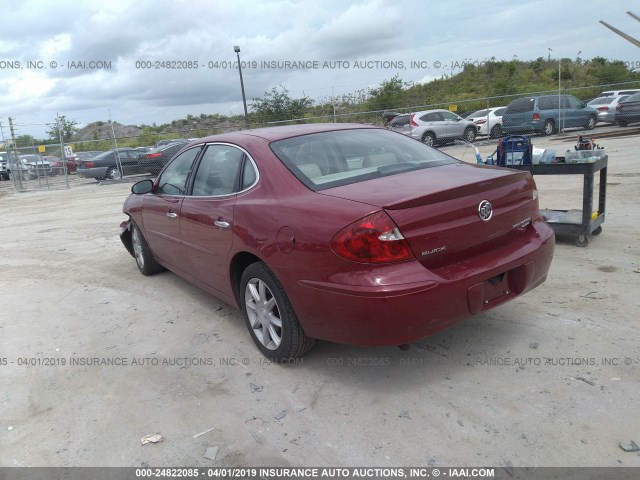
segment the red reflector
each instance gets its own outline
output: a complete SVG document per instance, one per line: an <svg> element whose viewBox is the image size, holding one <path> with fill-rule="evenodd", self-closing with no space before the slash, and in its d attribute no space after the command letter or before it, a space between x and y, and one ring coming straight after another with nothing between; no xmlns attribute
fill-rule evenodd
<svg viewBox="0 0 640 480"><path fill-rule="evenodd" d="M146 158L150 159L155 158L161 157L163 155L160 153L156 153L152 154L146 154Z"/></svg>
<svg viewBox="0 0 640 480"><path fill-rule="evenodd" d="M389 263L410 260L414 258L406 241L391 218L384 211L378 211L346 227L335 235L331 242L331 248L339 256L352 261L363 263Z"/></svg>
<svg viewBox="0 0 640 480"><path fill-rule="evenodd" d="M540 120L540 117L538 113L534 113L533 116L533 120Z"/></svg>
<svg viewBox="0 0 640 480"><path fill-rule="evenodd" d="M416 127L420 126L418 124L414 122L414 118L415 114L411 114L410 121L411 126Z"/></svg>

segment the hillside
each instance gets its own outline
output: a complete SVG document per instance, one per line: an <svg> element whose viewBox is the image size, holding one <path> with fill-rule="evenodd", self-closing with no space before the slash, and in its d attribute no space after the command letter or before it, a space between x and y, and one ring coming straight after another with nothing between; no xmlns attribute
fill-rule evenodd
<svg viewBox="0 0 640 480"><path fill-rule="evenodd" d="M129 125L123 125L117 122L110 123L108 122L97 121L89 124L76 132L71 138L72 141L80 141L105 140L113 138L114 134L116 138L136 137L140 135L141 129L135 126Z"/></svg>

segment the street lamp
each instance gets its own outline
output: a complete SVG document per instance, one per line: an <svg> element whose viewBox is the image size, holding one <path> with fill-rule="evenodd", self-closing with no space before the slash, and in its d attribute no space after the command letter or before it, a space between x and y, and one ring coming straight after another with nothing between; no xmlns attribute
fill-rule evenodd
<svg viewBox="0 0 640 480"><path fill-rule="evenodd" d="M234 46L234 51L237 55L238 65L242 94L244 110L245 125L246 129L249 129L249 124L247 107L244 87L243 80L241 65L239 54L240 52L240 46Z"/></svg>

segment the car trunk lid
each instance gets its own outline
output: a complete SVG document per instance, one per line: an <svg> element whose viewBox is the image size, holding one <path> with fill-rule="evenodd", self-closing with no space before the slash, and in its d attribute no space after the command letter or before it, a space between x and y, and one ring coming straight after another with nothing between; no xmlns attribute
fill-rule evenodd
<svg viewBox="0 0 640 480"><path fill-rule="evenodd" d="M430 168L325 190L319 193L362 202L385 210L398 226L417 259L427 268L439 268L501 246L524 235L532 220L538 214L537 191L534 199L535 185L531 176L526 172L464 164L455 164Z"/></svg>

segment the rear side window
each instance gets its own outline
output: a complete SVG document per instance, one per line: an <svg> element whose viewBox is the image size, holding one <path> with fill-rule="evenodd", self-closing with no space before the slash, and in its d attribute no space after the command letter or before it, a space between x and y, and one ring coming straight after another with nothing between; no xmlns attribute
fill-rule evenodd
<svg viewBox="0 0 640 480"><path fill-rule="evenodd" d="M518 113L529 112L533 110L534 104L534 98L523 98L517 99L512 101L508 106L504 113L510 114L511 113Z"/></svg>
<svg viewBox="0 0 640 480"><path fill-rule="evenodd" d="M637 94L632 95L625 100L623 101L628 102L640 101L640 93L635 93Z"/></svg>

